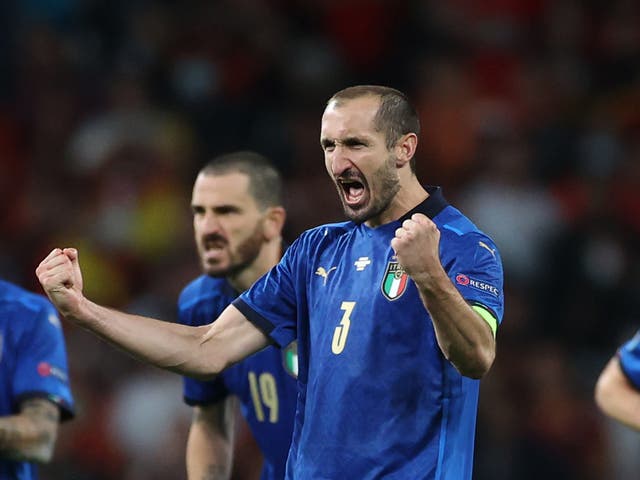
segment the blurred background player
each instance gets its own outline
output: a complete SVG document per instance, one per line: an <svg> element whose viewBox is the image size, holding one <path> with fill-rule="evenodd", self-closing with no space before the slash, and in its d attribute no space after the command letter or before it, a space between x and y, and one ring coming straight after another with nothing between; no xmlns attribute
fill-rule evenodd
<svg viewBox="0 0 640 480"><path fill-rule="evenodd" d="M281 233L285 219L285 211L282 205L282 183L279 173L265 157L253 152L235 152L215 158L201 169L194 184L191 204L195 239L203 273L185 288L179 298L179 322L188 325L207 325L215 318L237 297L280 260L283 247ZM284 478L286 461L291 439L296 398L295 366L284 357L291 359L292 351L269 347L228 369L213 381L201 381L184 377L184 400L194 409L187 447L187 471L190 479L228 479L235 459L234 478L258 478L256 474L251 477L245 476L260 466L260 459L243 448L252 443L237 442L234 453L234 432L238 398L242 412L264 456L261 480L275 480Z"/></svg>
<svg viewBox="0 0 640 480"><path fill-rule="evenodd" d="M640 330L633 338L621 346L616 355L610 359L598 378L595 390L595 399L597 404L606 415L640 432Z"/></svg>
<svg viewBox="0 0 640 480"><path fill-rule="evenodd" d="M28 480L37 478L37 463L48 463L52 458L60 421L72 418L74 411L74 403L70 389L65 345L61 325L55 309L44 297L27 291L13 284L0 279L0 479L11 479Z"/></svg>

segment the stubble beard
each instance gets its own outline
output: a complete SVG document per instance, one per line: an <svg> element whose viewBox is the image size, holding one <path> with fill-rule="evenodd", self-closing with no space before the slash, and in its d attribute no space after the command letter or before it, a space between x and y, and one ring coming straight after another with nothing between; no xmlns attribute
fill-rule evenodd
<svg viewBox="0 0 640 480"><path fill-rule="evenodd" d="M230 258L229 265L225 268L220 268L209 265L205 263L203 267L206 274L212 277L217 278L233 277L252 265L256 259L260 254L264 241L261 224L259 222L249 237L239 244L235 252L230 252Z"/></svg>
<svg viewBox="0 0 640 480"><path fill-rule="evenodd" d="M374 172L371 180L368 184L369 188L370 202L357 210L346 204L341 187L337 186L345 215L350 220L359 224L363 223L370 219L379 215L389 207L394 197L400 189L400 184L396 169L396 157L391 155L383 165L379 169ZM372 194L375 190L376 194Z"/></svg>

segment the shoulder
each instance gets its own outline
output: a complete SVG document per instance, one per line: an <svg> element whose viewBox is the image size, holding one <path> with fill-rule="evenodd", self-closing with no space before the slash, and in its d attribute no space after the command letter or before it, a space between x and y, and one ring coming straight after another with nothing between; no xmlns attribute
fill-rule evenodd
<svg viewBox="0 0 640 480"><path fill-rule="evenodd" d="M4 314L9 315L13 314L21 316L23 321L29 318L38 319L42 313L47 313L56 316L55 309L48 299L43 295L34 293L14 284L0 280L0 309Z"/></svg>
<svg viewBox="0 0 640 480"><path fill-rule="evenodd" d="M224 278L216 278L206 275L201 275L185 286L179 296L178 303L179 309L184 310L196 307L198 304L215 302L217 300L223 298L227 299L234 296L232 289L228 283Z"/></svg>
<svg viewBox="0 0 640 480"><path fill-rule="evenodd" d="M463 253L467 256L473 252L475 257L483 257L492 258L499 261L499 254L497 246L491 237L482 231L467 217L459 210L452 206L447 206L434 220L439 228L444 245L444 247L454 254L459 254Z"/></svg>
<svg viewBox="0 0 640 480"><path fill-rule="evenodd" d="M299 244L297 248L306 247L320 243L329 242L333 241L350 232L357 226L351 221L346 222L340 222L321 225L305 231L298 238L294 244Z"/></svg>
<svg viewBox="0 0 640 480"><path fill-rule="evenodd" d="M635 333L635 334L632 338L622 345L620 351L631 353L637 356L640 356L640 330Z"/></svg>

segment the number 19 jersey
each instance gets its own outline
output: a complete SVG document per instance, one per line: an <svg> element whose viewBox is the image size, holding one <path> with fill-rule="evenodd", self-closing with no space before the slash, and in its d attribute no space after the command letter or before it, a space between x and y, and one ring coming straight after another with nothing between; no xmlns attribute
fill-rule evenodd
<svg viewBox="0 0 640 480"><path fill-rule="evenodd" d="M261 480L282 480L285 475L285 466L290 445L293 427L297 393L297 384L286 355L289 350L282 350L274 346L270 346L244 360L228 368L214 380L203 381L183 376L183 396L186 403L191 406L215 404L230 395L236 395L240 402L240 409L264 457ZM214 319L237 297L237 293L225 279L202 275L186 286L180 296L178 306L180 323L193 326L208 324Z"/></svg>

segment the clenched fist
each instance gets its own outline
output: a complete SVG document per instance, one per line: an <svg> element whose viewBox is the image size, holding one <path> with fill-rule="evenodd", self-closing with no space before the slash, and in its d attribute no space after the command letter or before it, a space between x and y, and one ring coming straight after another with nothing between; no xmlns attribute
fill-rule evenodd
<svg viewBox="0 0 640 480"><path fill-rule="evenodd" d="M428 283L433 275L443 272L439 256L439 248L440 232L434 222L423 214L416 213L409 219L405 220L395 233L395 237L391 241L391 246L394 250L398 260L407 274L418 284Z"/></svg>
<svg viewBox="0 0 640 480"><path fill-rule="evenodd" d="M66 317L77 318L84 298L82 294L82 276L78 261L78 253L76 249L70 248L61 249L56 247L39 265L36 270L36 274L42 286L49 298L61 314Z"/></svg>

